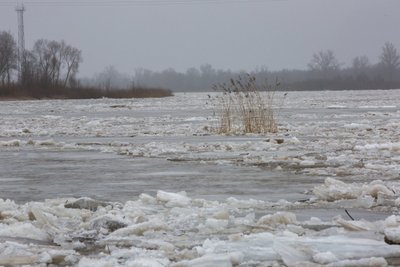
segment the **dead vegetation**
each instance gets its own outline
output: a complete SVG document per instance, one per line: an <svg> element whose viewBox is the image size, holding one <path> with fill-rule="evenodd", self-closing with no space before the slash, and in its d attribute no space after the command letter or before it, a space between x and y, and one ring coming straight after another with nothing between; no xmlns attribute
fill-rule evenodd
<svg viewBox="0 0 400 267"><path fill-rule="evenodd" d="M278 131L276 120L274 114L275 88L266 83L262 84L258 84L255 77L247 73L245 76L240 76L236 79L231 79L229 84L219 84L212 86L215 91L222 93L212 99L215 112L218 117L219 123L215 130L221 134L241 134L254 133L258 134L273 133ZM275 86L280 86L277 82Z"/></svg>
<svg viewBox="0 0 400 267"><path fill-rule="evenodd" d="M69 88L61 86L39 86L41 85L23 87L18 85L8 85L0 87L0 99L5 100L15 100L38 99L85 99L108 98L148 98L167 97L173 95L172 91L166 89L156 88L143 88L121 89L104 90L91 87L75 87Z"/></svg>

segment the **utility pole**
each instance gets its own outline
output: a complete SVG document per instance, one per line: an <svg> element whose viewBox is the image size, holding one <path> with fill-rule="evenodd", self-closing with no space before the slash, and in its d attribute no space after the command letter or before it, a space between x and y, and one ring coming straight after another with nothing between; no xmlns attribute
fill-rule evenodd
<svg viewBox="0 0 400 267"><path fill-rule="evenodd" d="M16 8L15 9L17 13L18 21L18 79L21 84L22 80L22 72L24 57L25 50L24 29L24 25L23 14L25 10L24 4L20 3L16 6Z"/></svg>

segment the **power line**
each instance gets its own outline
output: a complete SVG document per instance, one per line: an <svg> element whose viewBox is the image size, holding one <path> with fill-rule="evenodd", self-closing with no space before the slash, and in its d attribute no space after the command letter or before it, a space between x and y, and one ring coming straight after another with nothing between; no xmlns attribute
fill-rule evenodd
<svg viewBox="0 0 400 267"><path fill-rule="evenodd" d="M136 5L149 6L178 5L209 4L223 4L246 3L256 3L275 2L288 1L286 0L121 0L109 1L103 0L101 1L97 0L92 1L31 1L23 3L26 6L46 6L50 7L67 6L76 6L80 7L89 6L107 6L105 7L114 6L132 6ZM16 2L6 1L0 1L0 6L14 6Z"/></svg>

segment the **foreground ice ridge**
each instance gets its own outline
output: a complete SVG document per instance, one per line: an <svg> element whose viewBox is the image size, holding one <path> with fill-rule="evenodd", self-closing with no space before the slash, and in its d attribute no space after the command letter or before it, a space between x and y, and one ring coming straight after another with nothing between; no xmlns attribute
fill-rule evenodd
<svg viewBox="0 0 400 267"><path fill-rule="evenodd" d="M400 262L400 217L393 215L374 222L359 220L352 221L337 217L330 221L323 221L318 218L311 218L305 221L299 221L294 213L287 211L287 207L301 204L282 201L273 203L256 200L239 200L231 197L222 202L190 198L185 192L175 193L158 191L156 196L141 194L137 200L127 202L123 204L99 201L88 198L72 199L53 199L42 202L31 202L20 205L10 200L0 200L0 265L14 265L45 266L49 264L83 266L258 266L394 266ZM356 184L348 184L328 178L325 184L315 188L316 197L336 201L342 198L359 198L357 194L377 197L381 194L395 194L385 185L377 182L360 186Z"/></svg>

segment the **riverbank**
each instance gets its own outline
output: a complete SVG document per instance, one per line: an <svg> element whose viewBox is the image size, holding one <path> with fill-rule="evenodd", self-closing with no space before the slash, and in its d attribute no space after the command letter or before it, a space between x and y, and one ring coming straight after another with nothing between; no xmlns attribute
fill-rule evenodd
<svg viewBox="0 0 400 267"><path fill-rule="evenodd" d="M36 86L34 87L22 87L15 85L6 86L0 87L0 101L13 100L38 100L61 99L88 99L111 98L155 98L173 96L172 90L159 88L152 88L140 87L128 89L111 89L107 90L89 87L80 87L68 88L59 86L45 87Z"/></svg>

